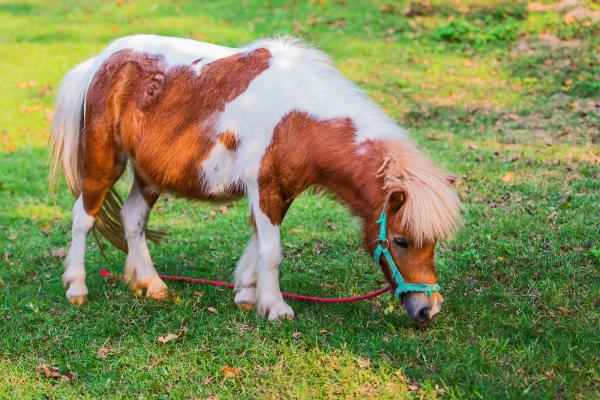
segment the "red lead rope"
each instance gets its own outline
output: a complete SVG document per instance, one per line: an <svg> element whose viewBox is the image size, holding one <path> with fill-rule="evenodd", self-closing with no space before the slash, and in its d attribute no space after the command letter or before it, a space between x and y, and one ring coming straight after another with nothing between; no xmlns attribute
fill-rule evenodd
<svg viewBox="0 0 600 400"><path fill-rule="evenodd" d="M357 296L340 298L327 298L286 293L282 293L283 297L299 300L309 301L323 303L351 303L373 298L391 290L391 286L388 286L372 292ZM234 288L234 284L220 281L169 275L159 275L160 278L164 280L172 280L219 286ZM100 270L100 276L108 278L121 278L122 276L110 273L105 269Z"/></svg>

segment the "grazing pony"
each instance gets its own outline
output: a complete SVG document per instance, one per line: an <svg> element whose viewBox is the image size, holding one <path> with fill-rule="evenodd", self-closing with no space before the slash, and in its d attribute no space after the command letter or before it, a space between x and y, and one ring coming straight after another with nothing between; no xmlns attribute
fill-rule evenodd
<svg viewBox="0 0 600 400"><path fill-rule="evenodd" d="M145 229L149 213L161 192L167 191L186 198L214 202L230 201L245 196L249 199L251 220L255 231L235 270L235 302L242 306L256 306L258 312L272 320L295 315L283 299L279 285L279 265L281 261L280 225L293 200L310 185L328 189L363 220L364 242L413 319L424 322L439 312L442 303L434 263L434 243L456 232L462 207L445 174L415 147L404 131L335 69L326 55L291 38L265 39L240 48L229 48L185 39L143 35L120 38L96 56L75 67L65 77L59 90L52 134L53 163L52 178L62 166L69 188L77 199L73 208L72 240L63 277L68 301L79 306L87 300L84 263L86 235L93 227L119 249L126 251L125 278L132 289L145 289L149 298L164 299L169 289L156 273L145 241L156 237L156 233ZM127 200L122 205L113 187L123 173L129 160L135 178Z"/></svg>

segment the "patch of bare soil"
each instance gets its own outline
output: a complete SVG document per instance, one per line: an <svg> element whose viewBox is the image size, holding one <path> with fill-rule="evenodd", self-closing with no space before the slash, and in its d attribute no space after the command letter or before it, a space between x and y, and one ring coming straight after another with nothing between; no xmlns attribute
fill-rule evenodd
<svg viewBox="0 0 600 400"><path fill-rule="evenodd" d="M523 115L508 113L499 116L494 127L495 131L499 133L503 142L509 143L533 144L542 142L547 146L566 143L600 143L600 134L598 122L600 118L600 103L591 99L575 99L563 94L556 94L550 98L544 111Z"/></svg>

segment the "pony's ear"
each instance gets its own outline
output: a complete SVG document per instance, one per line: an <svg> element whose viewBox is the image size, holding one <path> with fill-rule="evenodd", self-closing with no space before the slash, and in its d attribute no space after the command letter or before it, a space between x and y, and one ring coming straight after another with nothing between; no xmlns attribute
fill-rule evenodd
<svg viewBox="0 0 600 400"><path fill-rule="evenodd" d="M453 174L448 174L446 177L448 184L452 185L458 180L458 176Z"/></svg>
<svg viewBox="0 0 600 400"><path fill-rule="evenodd" d="M386 202L389 213L396 213L402 207L406 200L406 195L404 191L400 190L396 190L389 193L387 197L387 201Z"/></svg>

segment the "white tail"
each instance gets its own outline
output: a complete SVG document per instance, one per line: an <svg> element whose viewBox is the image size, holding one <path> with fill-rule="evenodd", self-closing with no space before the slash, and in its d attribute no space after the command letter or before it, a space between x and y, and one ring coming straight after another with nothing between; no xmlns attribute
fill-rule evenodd
<svg viewBox="0 0 600 400"><path fill-rule="evenodd" d="M81 190L79 159L81 131L87 89L97 69L96 58L92 58L76 66L67 73L62 82L58 91L57 100L51 136L52 162L50 175L51 189L54 189L59 169L62 167L68 186L74 195L78 195Z"/></svg>

